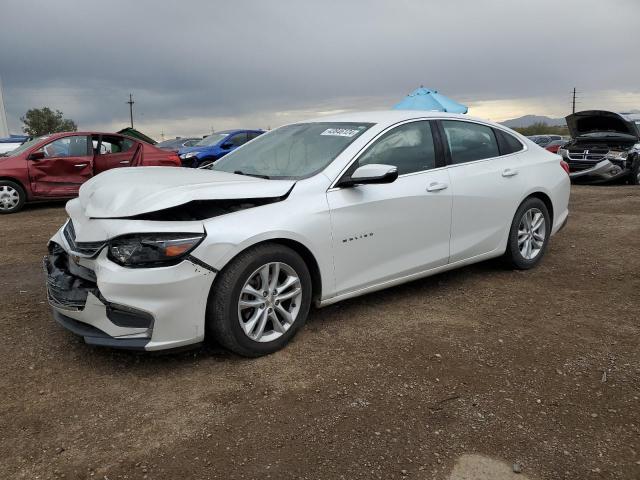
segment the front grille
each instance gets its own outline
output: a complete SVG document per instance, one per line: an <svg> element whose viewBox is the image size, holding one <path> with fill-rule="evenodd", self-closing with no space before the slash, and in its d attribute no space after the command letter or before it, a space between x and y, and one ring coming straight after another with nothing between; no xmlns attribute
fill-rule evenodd
<svg viewBox="0 0 640 480"><path fill-rule="evenodd" d="M596 148L594 149L584 149L569 149L568 156L570 160L584 161L588 161L596 163L604 159L607 154L609 153L609 149Z"/></svg>
<svg viewBox="0 0 640 480"><path fill-rule="evenodd" d="M50 247L50 254L44 257L43 264L46 276L47 290L49 300L53 305L73 310L83 310L89 292L99 297L99 291L95 282L75 275L71 272L70 260L65 251L58 244L52 244Z"/></svg>
<svg viewBox="0 0 640 480"><path fill-rule="evenodd" d="M72 251L88 257L93 257L103 248L106 242L76 242L76 236L74 227L72 221L69 219L64 229L64 236Z"/></svg>

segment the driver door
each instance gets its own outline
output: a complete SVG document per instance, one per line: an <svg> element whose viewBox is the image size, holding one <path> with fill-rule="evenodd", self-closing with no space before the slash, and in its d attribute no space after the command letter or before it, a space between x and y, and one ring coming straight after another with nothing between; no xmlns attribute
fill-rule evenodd
<svg viewBox="0 0 640 480"><path fill-rule="evenodd" d="M452 197L448 174L440 146L434 142L434 129L429 121L415 121L395 127L378 138L350 168L346 174L352 173L359 166L370 163L392 165L398 168L399 177L394 183L362 185L345 188L332 188L327 193L332 225L336 295L342 294L376 285L445 265L449 259Z"/></svg>
<svg viewBox="0 0 640 480"><path fill-rule="evenodd" d="M90 137L83 135L72 135L53 140L28 156L28 169L32 192L38 196L60 196L64 197L77 195L80 186L92 176L93 158Z"/></svg>

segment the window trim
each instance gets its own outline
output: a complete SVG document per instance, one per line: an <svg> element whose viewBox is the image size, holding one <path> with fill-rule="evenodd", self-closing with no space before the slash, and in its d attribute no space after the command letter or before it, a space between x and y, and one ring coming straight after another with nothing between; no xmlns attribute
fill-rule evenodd
<svg viewBox="0 0 640 480"><path fill-rule="evenodd" d="M435 153L435 167L428 169L402 174L397 177L402 178L419 174L436 171L447 168L446 159L442 156L443 152L440 135L435 129L434 124L437 119L433 118L425 118L423 117L404 120L390 125L376 135L359 150L349 162L341 171L327 189L327 192L339 190L352 187L337 187L336 185L343 179L345 175L352 173L351 170L354 164L384 135L394 129L410 123L421 122L428 122L431 129Z"/></svg>

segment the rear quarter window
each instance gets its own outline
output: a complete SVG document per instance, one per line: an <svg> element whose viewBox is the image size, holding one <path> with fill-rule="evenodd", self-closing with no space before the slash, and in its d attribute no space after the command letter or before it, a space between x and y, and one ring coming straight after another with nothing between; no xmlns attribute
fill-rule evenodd
<svg viewBox="0 0 640 480"><path fill-rule="evenodd" d="M498 143L501 156L502 155L506 155L518 152L524 150L524 145L514 136L502 130L494 129Z"/></svg>

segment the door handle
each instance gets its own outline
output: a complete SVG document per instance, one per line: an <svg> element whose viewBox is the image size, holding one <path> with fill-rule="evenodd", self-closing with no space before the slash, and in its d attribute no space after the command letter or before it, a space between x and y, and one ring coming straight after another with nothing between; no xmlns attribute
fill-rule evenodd
<svg viewBox="0 0 640 480"><path fill-rule="evenodd" d="M518 174L518 170L507 168L502 171L502 176L505 177L510 177L514 176Z"/></svg>
<svg viewBox="0 0 640 480"><path fill-rule="evenodd" d="M74 166L77 168L82 168L87 166L87 163L83 163L81 164L75 164Z"/></svg>
<svg viewBox="0 0 640 480"><path fill-rule="evenodd" d="M125 165L123 164L128 164L131 162L127 160L122 160L124 161L120 161L119 163Z"/></svg>
<svg viewBox="0 0 640 480"><path fill-rule="evenodd" d="M445 183L433 182L427 187L427 191L430 192L434 192L443 190L447 188L449 186Z"/></svg>

